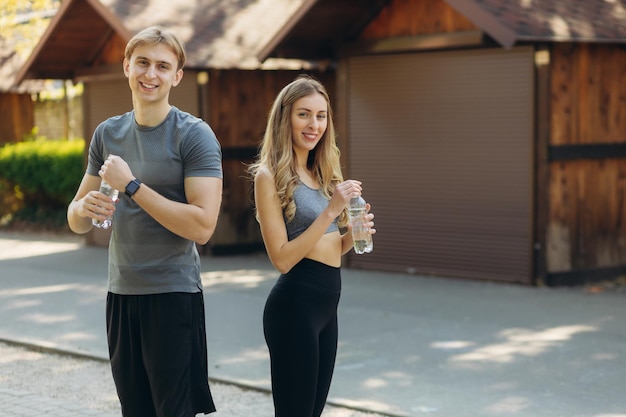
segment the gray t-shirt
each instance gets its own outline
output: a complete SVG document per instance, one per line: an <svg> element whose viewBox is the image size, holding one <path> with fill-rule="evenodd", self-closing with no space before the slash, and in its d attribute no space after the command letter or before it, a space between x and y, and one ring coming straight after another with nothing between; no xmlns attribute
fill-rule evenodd
<svg viewBox="0 0 626 417"><path fill-rule="evenodd" d="M221 148L212 130L204 121L173 106L165 120L157 127L143 127L136 123L133 111L107 119L96 128L90 146L87 173L96 176L105 159L111 154L118 155L126 161L137 178L164 197L177 202L185 202L184 177L222 177ZM162 226L120 190L120 194L113 220L113 226L109 249L109 291L117 294L128 295L137 295L176 292L194 293L202 290L200 275L200 259L194 242L176 235Z"/></svg>

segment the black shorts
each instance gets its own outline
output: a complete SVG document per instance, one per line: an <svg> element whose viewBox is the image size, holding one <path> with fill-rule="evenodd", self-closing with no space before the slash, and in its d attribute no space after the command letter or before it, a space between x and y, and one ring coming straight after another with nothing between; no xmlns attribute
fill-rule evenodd
<svg viewBox="0 0 626 417"><path fill-rule="evenodd" d="M209 387L204 304L203 293L171 293L148 295L117 295L109 292L107 296L106 315L107 335L112 372L124 417L194 417L199 413L210 413L216 411Z"/></svg>

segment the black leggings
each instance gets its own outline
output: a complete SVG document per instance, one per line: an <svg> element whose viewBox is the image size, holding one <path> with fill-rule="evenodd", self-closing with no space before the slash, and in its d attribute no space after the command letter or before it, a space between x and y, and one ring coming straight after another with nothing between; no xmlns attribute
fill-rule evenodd
<svg viewBox="0 0 626 417"><path fill-rule="evenodd" d="M337 324L337 309L341 288L341 278L340 269L305 258L285 274L281 274L269 295L265 307L263 319L265 339L269 348L271 367L272 392L275 410L275 417L319 417L324 407L330 387L336 357L338 329Z"/></svg>

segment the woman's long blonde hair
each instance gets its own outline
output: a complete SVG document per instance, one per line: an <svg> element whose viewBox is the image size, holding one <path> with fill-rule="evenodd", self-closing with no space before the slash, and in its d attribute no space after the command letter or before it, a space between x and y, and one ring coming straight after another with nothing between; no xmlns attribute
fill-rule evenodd
<svg viewBox="0 0 626 417"><path fill-rule="evenodd" d="M249 167L249 172L253 178L261 167L267 167L273 176L283 212L287 221L291 221L295 215L296 208L293 198L293 194L298 182L298 176L296 170L296 160L291 131L291 114L294 103L301 98L317 93L321 94L326 100L328 107L327 128L318 144L308 155L307 166L321 186L321 190L326 197L330 198L336 185L343 181L340 165L340 152L337 146L330 101L327 91L320 82L308 75L301 75L292 82L283 88L273 103L257 161ZM347 213L345 209L339 220L339 225L344 226L347 221Z"/></svg>

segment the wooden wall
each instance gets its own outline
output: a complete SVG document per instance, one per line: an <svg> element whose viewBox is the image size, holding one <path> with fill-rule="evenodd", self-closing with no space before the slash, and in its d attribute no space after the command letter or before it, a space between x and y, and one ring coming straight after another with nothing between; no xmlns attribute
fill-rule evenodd
<svg viewBox="0 0 626 417"><path fill-rule="evenodd" d="M21 141L25 135L30 134L35 124L34 107L30 94L4 93L0 93L0 145L7 143L12 143Z"/></svg>
<svg viewBox="0 0 626 417"><path fill-rule="evenodd" d="M548 199L549 209L546 236L546 267L555 285L588 281L592 275L602 278L610 278L626 270L626 50L621 46L601 44L567 44L553 44L551 49L550 76L551 93L550 104L549 172Z"/></svg>
<svg viewBox="0 0 626 417"><path fill-rule="evenodd" d="M210 70L205 102L208 108L204 109L205 118L214 130L222 146L224 177L224 192L219 224L220 236L213 240L221 242L219 247L212 247L213 252L221 253L240 252L262 249L262 241L258 225L254 217L252 187L246 171L248 165L253 161L264 133L268 114L273 101L282 88L297 77L299 73L305 72L319 79L326 86L332 101L335 94L335 72L276 70Z"/></svg>
<svg viewBox="0 0 626 417"><path fill-rule="evenodd" d="M71 139L80 138L84 138L83 123L83 105L81 96L76 96L68 100L64 98L52 100L53 99L38 101L34 104L35 117L35 121L37 129L37 135L45 137L49 139L58 139L67 138Z"/></svg>
<svg viewBox="0 0 626 417"><path fill-rule="evenodd" d="M552 136L551 145L569 144L620 142L626 142L626 50L620 46L604 44L566 44L553 44L551 56L552 102Z"/></svg>
<svg viewBox="0 0 626 417"><path fill-rule="evenodd" d="M120 61L124 59L124 52L126 47L127 41L115 33L103 47L101 53L97 55L96 60L92 64L93 67L119 64L121 68L121 63Z"/></svg>
<svg viewBox="0 0 626 417"><path fill-rule="evenodd" d="M478 30L475 25L442 0L392 0L382 11L366 28L361 35L361 39L381 39L402 36L412 36Z"/></svg>
<svg viewBox="0 0 626 417"><path fill-rule="evenodd" d="M537 166L537 187L536 218L540 254L535 261L539 278L555 285L574 284L626 275L626 47L614 44L553 43L546 46L550 54L550 60L545 91L538 91L537 114L537 138L548 138L537 140L538 156L545 156L545 162ZM481 30L443 0L392 0L366 28L359 38L366 40Z"/></svg>

